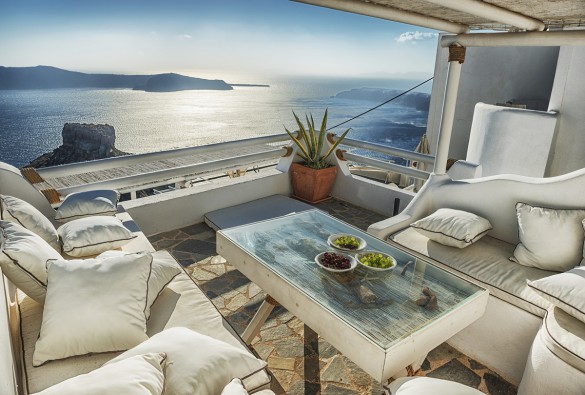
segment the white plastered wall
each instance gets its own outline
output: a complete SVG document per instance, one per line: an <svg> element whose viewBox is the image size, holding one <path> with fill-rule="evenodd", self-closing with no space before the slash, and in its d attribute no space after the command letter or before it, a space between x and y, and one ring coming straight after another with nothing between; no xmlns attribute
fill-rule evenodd
<svg viewBox="0 0 585 395"><path fill-rule="evenodd" d="M553 176L567 173L576 169L585 168L585 47L561 47L558 62L554 84L549 105L549 110L558 112L556 133L549 163L548 175Z"/></svg>
<svg viewBox="0 0 585 395"><path fill-rule="evenodd" d="M462 68L449 154L450 158L465 159L475 104L481 102L492 104L514 100L518 102L525 101L532 103L540 102L544 104L540 109L545 110L550 97L557 63L559 47L516 47L504 48L473 47L467 48L465 61ZM435 153L441 117L446 82L448 50L438 46L435 68L433 87L427 128L433 154Z"/></svg>

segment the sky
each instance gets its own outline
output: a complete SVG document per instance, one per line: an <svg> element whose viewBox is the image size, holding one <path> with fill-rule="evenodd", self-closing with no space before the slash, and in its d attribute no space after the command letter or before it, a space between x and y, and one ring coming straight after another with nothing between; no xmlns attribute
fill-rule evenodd
<svg viewBox="0 0 585 395"><path fill-rule="evenodd" d="M418 27L285 0L176 0L160 1L138 0L35 0L0 0L0 66L25 66L48 65L75 71L138 74L173 72L207 77L227 71L253 75L298 75L364 77L418 77L433 74L438 32Z"/></svg>

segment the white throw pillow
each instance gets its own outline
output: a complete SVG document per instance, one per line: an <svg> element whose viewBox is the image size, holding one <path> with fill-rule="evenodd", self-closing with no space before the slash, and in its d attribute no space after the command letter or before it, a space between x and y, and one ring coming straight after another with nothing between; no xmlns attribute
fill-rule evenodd
<svg viewBox="0 0 585 395"><path fill-rule="evenodd" d="M546 270L564 272L580 264L583 257L583 245L585 237L582 222L585 218L585 209L556 209L536 207L523 203L517 203L516 207L518 222L520 243L516 247L514 254L510 259L525 266L535 267Z"/></svg>
<svg viewBox="0 0 585 395"><path fill-rule="evenodd" d="M0 195L0 219L6 221L15 222L27 229L38 235L57 251L61 253L61 248L57 231L51 222L38 210L30 204L22 200L12 196Z"/></svg>
<svg viewBox="0 0 585 395"><path fill-rule="evenodd" d="M56 220L63 222L90 216L114 216L117 212L117 205L120 195L116 190L94 190L68 194L57 210L55 217Z"/></svg>
<svg viewBox="0 0 585 395"><path fill-rule="evenodd" d="M441 395L484 395L481 391L456 382L428 377L401 377L389 384L388 387L392 395L420 395L424 394Z"/></svg>
<svg viewBox="0 0 585 395"><path fill-rule="evenodd" d="M163 367L166 357L164 353L152 353L133 357L126 360L99 368L89 373L80 375L61 382L33 395L102 395L106 394L135 395L161 395L164 390L164 374Z"/></svg>
<svg viewBox="0 0 585 395"><path fill-rule="evenodd" d="M261 370L266 366L266 362L254 357L251 353L218 340L183 327L175 327L163 331L153 336L148 340L108 362L108 364L136 355L152 352L165 352L167 356L166 381L165 392L169 394L178 395L196 394L201 395L213 395L220 394L222 390L229 382L234 377L243 379Z"/></svg>
<svg viewBox="0 0 585 395"><path fill-rule="evenodd" d="M152 254L153 259L151 275L148 282L148 290L146 314L147 320L150 316L150 309L160 294L164 289L181 271L179 265L176 261L170 254L163 252L156 252ZM122 251L107 251L95 257L98 259L106 259L112 257L128 255L137 255L136 253L132 254Z"/></svg>
<svg viewBox="0 0 585 395"><path fill-rule="evenodd" d="M585 267L578 267L568 271L533 281L528 281L528 286L540 296L579 320L585 322Z"/></svg>
<svg viewBox="0 0 585 395"><path fill-rule="evenodd" d="M235 378L222 390L221 395L247 395L249 394L245 388L241 380L237 378Z"/></svg>
<svg viewBox="0 0 585 395"><path fill-rule="evenodd" d="M145 313L148 289L148 280L151 273L152 256L146 252L138 256L123 256L106 259L58 260L47 262L47 290L40 332L33 355L33 366L39 366L48 361L92 353L126 350L147 339Z"/></svg>
<svg viewBox="0 0 585 395"><path fill-rule="evenodd" d="M50 259L61 259L61 255L54 250L49 244L40 237L29 230L16 223L5 221L0 221L0 266L5 276L17 287L30 297L39 303L43 303L45 298L47 279L45 262Z"/></svg>
<svg viewBox="0 0 585 395"><path fill-rule="evenodd" d="M108 250L118 248L126 244L137 236L124 227L119 219L115 217L97 216L83 218L71 221L59 227L58 232L61 239L63 252L74 257L80 257L96 255Z"/></svg>
<svg viewBox="0 0 585 395"><path fill-rule="evenodd" d="M492 229L491 223L486 219L470 212L445 208L440 208L432 214L409 225L414 228L420 233L432 240L444 245L463 248L475 242L485 235L488 231Z"/></svg>

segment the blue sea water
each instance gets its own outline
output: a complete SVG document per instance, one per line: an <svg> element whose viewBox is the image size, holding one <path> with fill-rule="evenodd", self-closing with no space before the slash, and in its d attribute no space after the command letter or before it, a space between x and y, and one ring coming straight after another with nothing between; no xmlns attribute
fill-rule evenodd
<svg viewBox="0 0 585 395"><path fill-rule="evenodd" d="M270 87L237 87L232 91L188 91L165 93L155 93L122 89L73 89L0 91L0 160L21 168L37 157L58 147L62 143L61 132L64 124L73 122L90 123L106 123L115 127L116 133L116 147L126 152L141 153L190 146L195 146L284 132L284 126L294 130L295 124L292 111L302 116L311 112L318 124L325 109L329 109L329 127L339 123L378 104L372 101L334 98L335 94L345 90L363 87L395 89L407 89L421 81L389 79L381 80L288 78L257 82L270 84ZM349 137L407 149L414 149L425 130L428 113L404 106L389 104L334 130L338 135L351 126ZM430 93L430 83L416 91Z"/></svg>

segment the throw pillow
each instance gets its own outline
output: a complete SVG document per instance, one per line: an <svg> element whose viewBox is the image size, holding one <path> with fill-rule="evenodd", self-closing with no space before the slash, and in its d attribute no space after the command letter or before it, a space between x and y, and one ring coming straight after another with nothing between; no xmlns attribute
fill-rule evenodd
<svg viewBox="0 0 585 395"><path fill-rule="evenodd" d="M432 240L444 245L463 248L475 242L485 235L488 231L492 229L491 223L486 219L470 212L445 208L441 208L430 215L410 225L420 233Z"/></svg>
<svg viewBox="0 0 585 395"><path fill-rule="evenodd" d="M517 246L511 259L515 262L526 266L535 267L546 270L564 272L578 265L583 257L583 245L585 237L582 222L585 218L585 209L555 209L532 206L524 203L517 203L516 207L518 222L520 242Z"/></svg>
<svg viewBox="0 0 585 395"><path fill-rule="evenodd" d="M137 236L124 227L119 219L115 217L98 216L96 217L87 217L71 221L59 227L58 232L62 242L63 248L63 252L74 257L81 257L95 255L111 249L118 248L126 244Z"/></svg>
<svg viewBox="0 0 585 395"><path fill-rule="evenodd" d="M89 373L80 375L61 382L38 393L35 395L76 395L80 394L89 395L117 394L132 395L159 395L163 393L165 380L163 366L166 357L164 353L151 353L133 357L111 365L103 366Z"/></svg>
<svg viewBox="0 0 585 395"><path fill-rule="evenodd" d="M47 277L45 265L47 260L52 259L61 259L61 255L54 250L49 244L40 237L29 230L16 223L5 221L0 221L0 266L5 276L18 288L30 297L39 303L43 303L45 299Z"/></svg>
<svg viewBox="0 0 585 395"><path fill-rule="evenodd" d="M145 313L148 289L148 280L151 273L152 256L146 252L138 256L123 256L106 259L58 260L47 262L47 290L40 332L33 355L33 366L39 366L50 360L63 359L71 356L95 353L126 350L147 339Z"/></svg>
<svg viewBox="0 0 585 395"><path fill-rule="evenodd" d="M530 288L543 298L581 321L585 322L585 267L577 267L566 272L547 277L538 280L526 282Z"/></svg>
<svg viewBox="0 0 585 395"><path fill-rule="evenodd" d="M164 289L181 271L179 265L173 257L166 251L151 253L153 258L151 275L148 282L148 291L146 313L147 320L150 316L150 309L160 294ZM98 259L106 259L112 257L128 255L139 255L137 254L132 254L122 251L107 251L95 257Z"/></svg>
<svg viewBox="0 0 585 395"><path fill-rule="evenodd" d="M68 194L57 210L55 219L62 222L66 222L75 219L91 216L114 216L117 212L117 205L120 195L116 190L94 190Z"/></svg>
<svg viewBox="0 0 585 395"><path fill-rule="evenodd" d="M38 235L57 251L61 253L61 248L57 231L51 222L38 210L30 204L22 200L12 196L0 195L0 219L6 221L15 222L27 229Z"/></svg>
<svg viewBox="0 0 585 395"><path fill-rule="evenodd" d="M249 352L226 343L183 327L175 327L160 332L141 344L113 359L109 364L137 355L150 352L165 352L167 356L166 381L165 390L168 394L180 395L194 394L203 395L213 395L220 394L225 385L234 377L243 379L261 370L266 366L266 362L256 358Z"/></svg>
<svg viewBox="0 0 585 395"><path fill-rule="evenodd" d="M221 395L247 395L249 394L246 390L241 380L237 378L235 378L226 386L225 386L221 393Z"/></svg>

